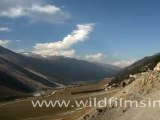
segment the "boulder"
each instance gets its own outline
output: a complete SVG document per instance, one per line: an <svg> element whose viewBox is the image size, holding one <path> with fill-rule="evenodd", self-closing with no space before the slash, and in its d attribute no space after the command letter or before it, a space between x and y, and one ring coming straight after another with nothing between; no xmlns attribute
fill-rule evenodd
<svg viewBox="0 0 160 120"><path fill-rule="evenodd" d="M160 71L160 61L154 69L156 71Z"/></svg>

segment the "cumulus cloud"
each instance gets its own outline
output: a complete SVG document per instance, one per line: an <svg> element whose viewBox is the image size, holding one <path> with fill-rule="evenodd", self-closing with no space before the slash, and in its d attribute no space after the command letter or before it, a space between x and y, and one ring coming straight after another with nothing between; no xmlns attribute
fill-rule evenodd
<svg viewBox="0 0 160 120"><path fill-rule="evenodd" d="M0 40L0 45L5 47L11 42L9 40Z"/></svg>
<svg viewBox="0 0 160 120"><path fill-rule="evenodd" d="M70 33L72 34L69 34L60 41L48 43L38 43L34 46L34 50L33 53L45 55L61 55L69 57L73 57L75 54L75 50L72 50L71 48L73 44L77 44L76 43L85 41L88 37L89 34L93 29L94 24L90 23L90 24L77 25L77 29L74 30Z"/></svg>
<svg viewBox="0 0 160 120"><path fill-rule="evenodd" d="M32 21L45 21L53 23L61 23L65 21L66 19L70 18L70 14L64 11L60 8L54 5L50 5L41 0L37 1L37 0L32 1L30 0L12 0L11 2L7 0L1 0L0 3L0 17L4 17L13 18L11 19L16 18L23 17L23 16L31 18Z"/></svg>
<svg viewBox="0 0 160 120"><path fill-rule="evenodd" d="M11 31L11 29L7 27L0 27L0 31Z"/></svg>
<svg viewBox="0 0 160 120"><path fill-rule="evenodd" d="M128 66L134 63L136 61L132 60L121 60L123 61L118 61L113 63L113 65L123 68Z"/></svg>
<svg viewBox="0 0 160 120"><path fill-rule="evenodd" d="M107 56L102 53L97 53L95 54L85 55L84 59L88 61L93 62L106 63L106 58Z"/></svg>

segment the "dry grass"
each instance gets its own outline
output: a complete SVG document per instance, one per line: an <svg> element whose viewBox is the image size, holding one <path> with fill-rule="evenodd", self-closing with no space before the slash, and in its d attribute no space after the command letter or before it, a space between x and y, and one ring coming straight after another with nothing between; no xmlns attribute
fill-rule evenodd
<svg viewBox="0 0 160 120"><path fill-rule="evenodd" d="M76 110L78 108L74 107L75 108L69 107L62 107L64 108L57 107L51 108L53 107L47 108L48 107L37 108L33 108L31 103L31 99L27 99L29 100L18 102L17 102L2 106L0 106L0 118L3 120L19 120L23 119L30 120L27 118L35 118L41 120L47 120L61 118L65 118L62 120L74 120L82 115L91 108L88 108ZM111 93L107 93L106 91L91 93L80 94L72 95L71 94L72 91L76 91L81 90L79 91L92 89L94 88L96 89L104 86L104 83L99 83L96 88L96 83L95 85L91 85L73 88L69 88L61 90L58 90L54 95L42 98L38 98L36 99L43 100L43 99L50 100L58 100L60 99L71 100L71 105L74 101L75 100L79 100L83 99L84 100L89 99L89 97L95 97L100 100L101 99L104 97L108 96L112 96L113 95L112 91ZM31 98L34 99L36 98Z"/></svg>

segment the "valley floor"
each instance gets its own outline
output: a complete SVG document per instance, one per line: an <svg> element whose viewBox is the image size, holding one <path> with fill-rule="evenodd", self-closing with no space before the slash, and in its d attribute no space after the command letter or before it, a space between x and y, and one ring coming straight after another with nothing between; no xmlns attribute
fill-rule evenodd
<svg viewBox="0 0 160 120"><path fill-rule="evenodd" d="M90 106L84 107L76 107L78 106L72 107L73 106L67 107L48 107L50 108L44 107L38 107L34 108L31 102L33 99L33 101L40 100L40 101L44 100L48 101L50 100L54 101L59 100L63 100L67 101L70 100L72 104L73 104L75 100L77 101L84 100L82 101L88 100L91 98L95 98L98 100L100 100L104 98L105 97L110 97L112 96L120 90L121 88L112 89L107 91L103 90L100 91L99 89L104 89L104 83L99 83L101 84L98 84L86 86L71 88L66 88L54 91L51 91L45 94L44 96L40 97L33 97L25 99L20 99L8 102L2 103L0 103L0 118L4 120L79 120L84 119L84 118L86 115L87 114L93 113L96 109L95 107L88 107ZM92 90L96 89L99 91L90 92L86 92L87 89ZM85 93L81 92L81 93L78 91L85 91ZM73 94L71 93L76 93L77 91L77 94Z"/></svg>

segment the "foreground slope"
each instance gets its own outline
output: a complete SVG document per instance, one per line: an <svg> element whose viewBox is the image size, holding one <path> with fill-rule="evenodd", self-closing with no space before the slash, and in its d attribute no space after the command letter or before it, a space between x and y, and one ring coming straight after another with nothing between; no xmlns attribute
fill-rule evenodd
<svg viewBox="0 0 160 120"><path fill-rule="evenodd" d="M160 105L159 103L160 97L160 72L158 71L148 71L150 72L145 72L141 74L137 74L137 77L134 82L129 85L119 92L117 93L112 97L117 98L119 98L116 100L120 100L120 98L123 98L123 100L127 100L134 101L130 106L129 102L127 106L119 106L121 107L112 106L112 108L103 108L103 114L99 114L97 113L93 115L95 116L94 118L90 118L90 120L129 120L127 119L134 120L158 120L160 117L159 109ZM134 102L137 101L137 103ZM143 104L141 103L142 101L143 103ZM155 100L155 104L154 102Z"/></svg>

